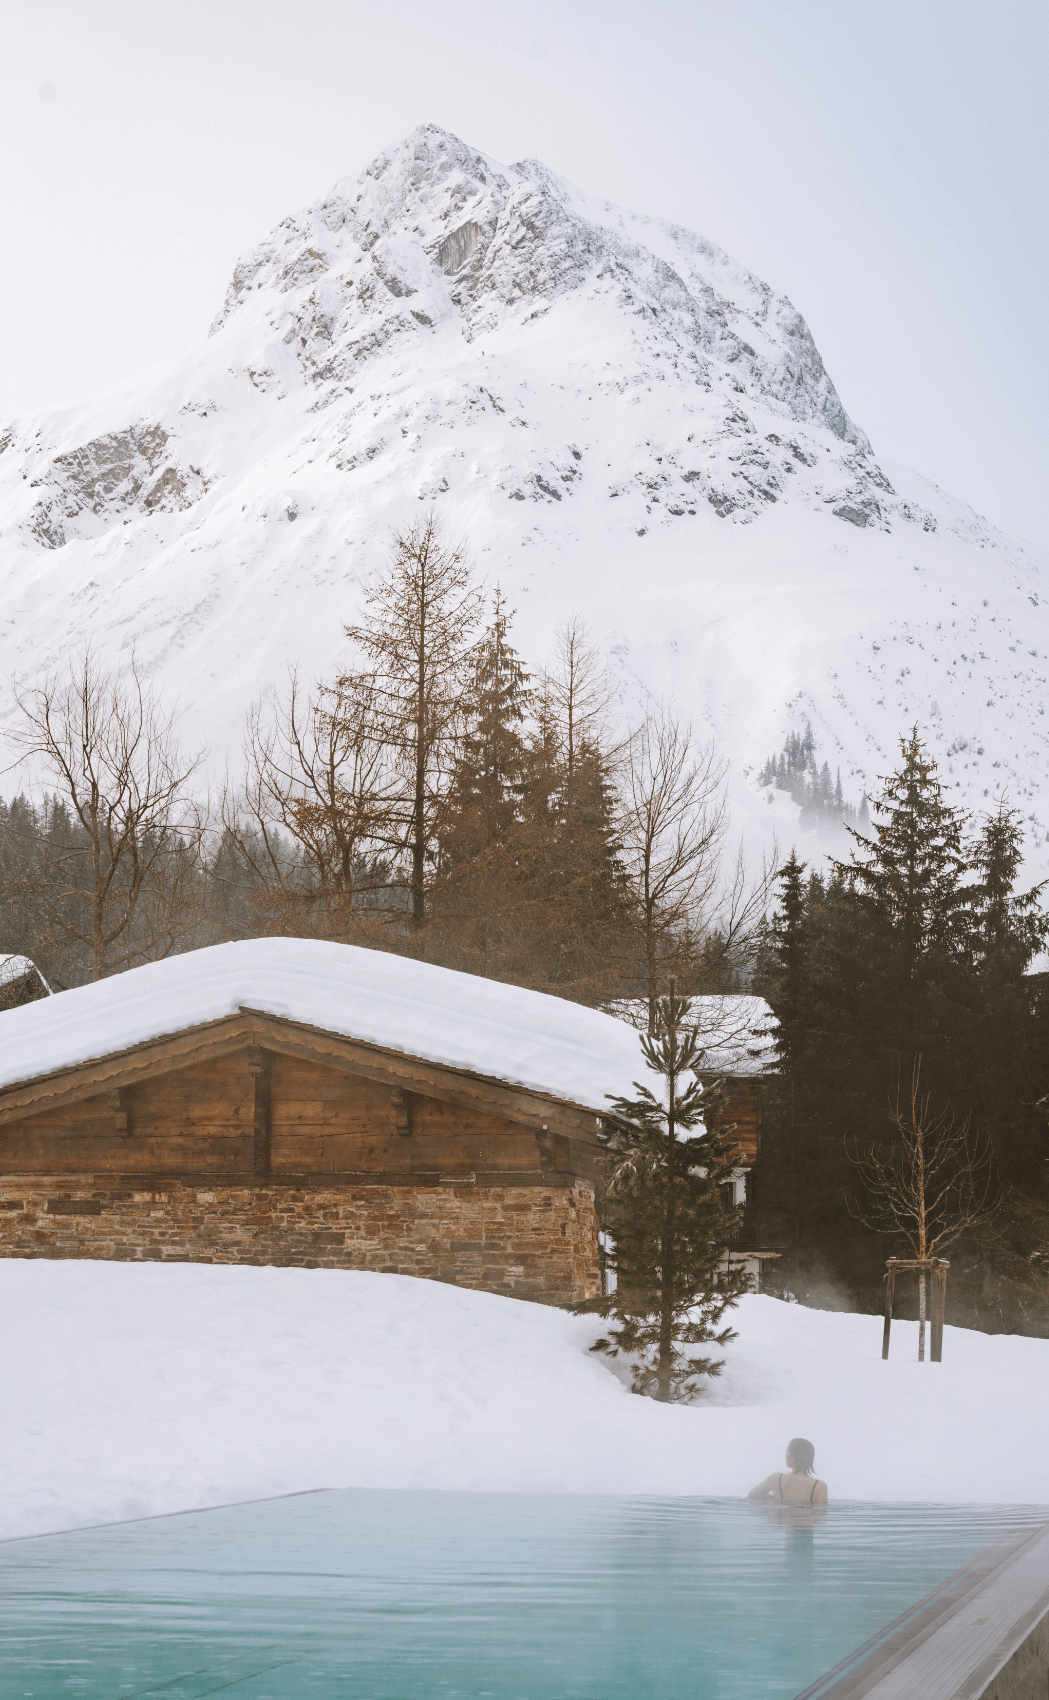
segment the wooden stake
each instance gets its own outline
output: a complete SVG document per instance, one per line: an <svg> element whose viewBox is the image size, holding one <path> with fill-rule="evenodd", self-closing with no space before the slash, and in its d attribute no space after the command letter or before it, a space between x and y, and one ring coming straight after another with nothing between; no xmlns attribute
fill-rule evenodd
<svg viewBox="0 0 1049 1700"><path fill-rule="evenodd" d="M932 1280L931 1307L931 1361L938 1363L942 1361L942 1350L945 1304L946 1278L949 1265L947 1261L942 1259L933 1265L931 1272Z"/></svg>
<svg viewBox="0 0 1049 1700"><path fill-rule="evenodd" d="M896 1259L888 1259L887 1264L887 1273L884 1278L886 1285L886 1296L885 1315L883 1333L882 1359L887 1360L889 1356L889 1346L892 1315Z"/></svg>

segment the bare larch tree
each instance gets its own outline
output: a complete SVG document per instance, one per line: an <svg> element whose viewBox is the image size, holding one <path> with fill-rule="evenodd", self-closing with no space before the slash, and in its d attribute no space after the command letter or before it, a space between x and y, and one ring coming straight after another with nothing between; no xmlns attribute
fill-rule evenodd
<svg viewBox="0 0 1049 1700"><path fill-rule="evenodd" d="M726 765L712 740L696 746L692 726L665 703L658 703L625 745L621 766L621 839L640 934L639 951L648 1012L648 1030L653 1033L657 1000L669 974L676 973L688 986L690 994L725 987L746 968L755 950L774 875L774 858L752 877L740 849L727 856L728 807L725 785Z"/></svg>
<svg viewBox="0 0 1049 1700"><path fill-rule="evenodd" d="M556 630L553 663L541 674L538 694L545 707L545 718L556 727L560 758L570 787L581 751L599 748L610 762L617 753L609 737L610 715L618 694L617 687L609 680L604 659L580 615L574 614Z"/></svg>
<svg viewBox="0 0 1049 1700"><path fill-rule="evenodd" d="M427 862L432 856L461 728L461 708L469 677L472 647L483 612L483 593L474 585L463 545L445 541L438 518L432 510L427 517L394 536L388 564L364 587L365 618L345 631L366 660L364 670L372 680L377 723L393 757L400 784L391 818L398 824L392 846L408 858L409 917L412 933L420 933L426 921ZM348 680L340 679L336 688L342 692Z"/></svg>
<svg viewBox="0 0 1049 1700"><path fill-rule="evenodd" d="M694 752L692 726L660 703L629 742L623 782L623 850L640 924L649 1032L654 1032L657 1002L683 936L694 938L716 902L720 887L722 853L727 824L727 807L724 784L725 765L711 742Z"/></svg>

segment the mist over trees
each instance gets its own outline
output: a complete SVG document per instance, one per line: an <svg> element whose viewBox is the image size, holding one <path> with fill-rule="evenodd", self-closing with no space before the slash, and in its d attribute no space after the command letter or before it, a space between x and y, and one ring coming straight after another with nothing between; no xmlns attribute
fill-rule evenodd
<svg viewBox="0 0 1049 1700"><path fill-rule="evenodd" d="M1027 972L1049 929L1039 888L1017 891L1023 837L1018 813L1004 801L978 822L948 804L933 761L915 731L901 742L901 763L874 800L870 835L853 828L854 853L823 872L808 869L793 853L779 873L779 901L768 927L755 983L776 1012L780 1070L766 1101L762 1150L749 1205L749 1231L762 1243L783 1248L773 1280L801 1299L869 1310L880 1308L885 1255L895 1248L856 1219L873 1220L875 1201L858 1196L849 1153L862 1155L869 1176L892 1171L905 1146L898 1111L901 1093L918 1074L931 1119L971 1130L971 1139L990 1160L1002 1207L970 1229L952 1252L948 1316L1012 1331L1044 1331L1049 1313L1049 1215L1046 1095L1049 1090L1049 987L1046 976Z"/></svg>
<svg viewBox="0 0 1049 1700"><path fill-rule="evenodd" d="M768 870L752 880L727 838L723 763L669 704L656 704L641 725L625 729L602 658L578 617L551 634L545 665L527 665L513 644L512 611L474 581L463 547L446 539L432 514L393 537L388 558L363 586L363 614L347 628L348 660L338 677L307 686L297 674L250 706L240 764L217 796L204 799L195 788L203 755L180 753L172 712L156 702L136 666L120 679L87 652L71 657L63 674L20 691L15 753L30 759L42 789L0 805L0 949L29 954L59 989L144 962L225 939L277 935L322 938L391 951L597 1005L619 998L653 1002L672 972L686 994L741 988L753 957L768 890Z"/></svg>
<svg viewBox="0 0 1049 1700"><path fill-rule="evenodd" d="M816 746L811 724L806 722L805 732L790 732L778 756L771 756L758 775L757 783L760 787L785 791L799 807L799 829L804 832L816 831L821 827L857 826L864 831L869 825L869 812L866 798L861 798L858 805L853 805L843 794L840 769L832 776L827 761L817 765Z"/></svg>

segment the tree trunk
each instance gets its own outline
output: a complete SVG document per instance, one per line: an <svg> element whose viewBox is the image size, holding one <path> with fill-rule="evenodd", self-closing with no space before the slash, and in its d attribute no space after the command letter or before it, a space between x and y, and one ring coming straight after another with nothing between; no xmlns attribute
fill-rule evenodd
<svg viewBox="0 0 1049 1700"><path fill-rule="evenodd" d="M670 1402L673 1361L673 1283L672 1254L669 1249L672 1244L673 1236L672 1204L667 1212L667 1231L662 1248L663 1259L661 1290L660 1331L656 1398L663 1402Z"/></svg>
<svg viewBox="0 0 1049 1700"><path fill-rule="evenodd" d="M670 1107L668 1117L668 1185L665 1215L665 1233L661 1249L660 1328L656 1398L663 1402L670 1402L672 1397L673 1332L676 1274L673 1251L675 1231L675 1198L673 1176L673 1160L676 1137L674 1110L676 1080L673 1071L669 1077Z"/></svg>
<svg viewBox="0 0 1049 1700"><path fill-rule="evenodd" d="M653 907L646 897L645 910L645 938L646 972L648 991L648 1033L654 1036L656 1029L658 998L654 920Z"/></svg>
<svg viewBox="0 0 1049 1700"><path fill-rule="evenodd" d="M425 643L425 606L421 614L421 630L418 665L415 736L414 811L412 850L412 910L411 925L413 933L421 932L425 921L425 795L426 781L425 742L427 673Z"/></svg>
<svg viewBox="0 0 1049 1700"><path fill-rule="evenodd" d="M92 863L92 891L91 898L92 920L92 979L95 983L104 977L105 949L103 934L103 888L101 843L97 808L92 808L90 815L90 824Z"/></svg>
<svg viewBox="0 0 1049 1700"><path fill-rule="evenodd" d="M924 1362L925 1358L926 1323L926 1273L922 1269L919 1273L919 1326L918 1349L918 1362Z"/></svg>

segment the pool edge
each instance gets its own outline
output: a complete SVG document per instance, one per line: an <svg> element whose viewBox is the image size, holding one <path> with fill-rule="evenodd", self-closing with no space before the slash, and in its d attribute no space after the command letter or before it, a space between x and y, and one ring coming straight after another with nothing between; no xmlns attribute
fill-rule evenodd
<svg viewBox="0 0 1049 1700"><path fill-rule="evenodd" d="M982 1557L962 1568L798 1695L793 1700L923 1700L1025 1700L1044 1692L1049 1644L1049 1525L1048 1521L1019 1535L1004 1535ZM1039 1685L1036 1691L1031 1674L1032 1661ZM987 1607L983 1615L974 1615L978 1606Z"/></svg>

